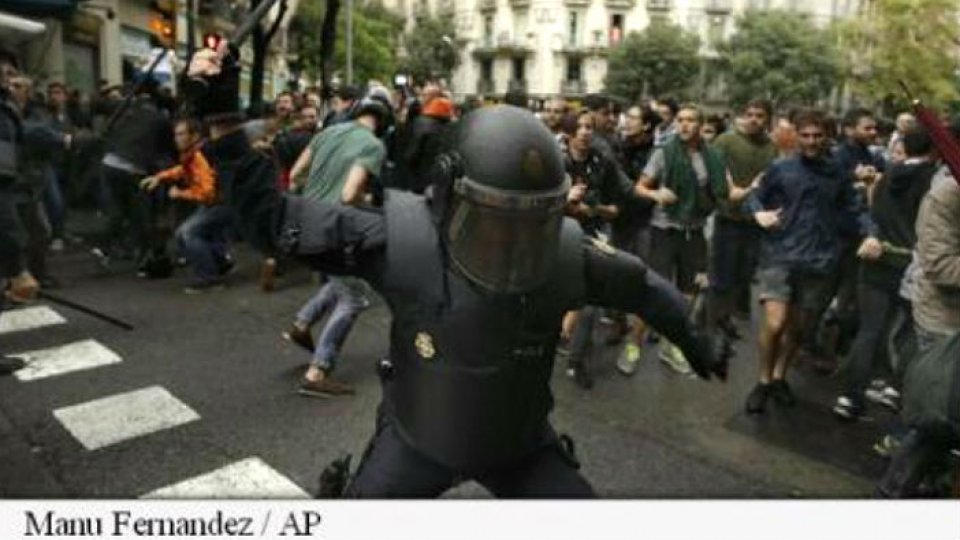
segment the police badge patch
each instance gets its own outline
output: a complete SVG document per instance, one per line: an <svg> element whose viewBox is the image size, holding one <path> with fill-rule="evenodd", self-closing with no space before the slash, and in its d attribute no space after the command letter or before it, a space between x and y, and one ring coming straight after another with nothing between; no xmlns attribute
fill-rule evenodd
<svg viewBox="0 0 960 540"><path fill-rule="evenodd" d="M416 336L414 344L417 351L420 356L425 359L431 359L435 356L436 352L433 342L432 337L428 334L424 332L419 332Z"/></svg>

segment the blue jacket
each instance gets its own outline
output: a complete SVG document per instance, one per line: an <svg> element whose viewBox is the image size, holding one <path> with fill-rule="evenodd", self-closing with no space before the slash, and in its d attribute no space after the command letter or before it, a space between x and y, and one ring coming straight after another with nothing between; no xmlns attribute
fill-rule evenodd
<svg viewBox="0 0 960 540"><path fill-rule="evenodd" d="M811 159L798 156L776 162L769 167L762 183L747 199L745 207L750 214L764 210L782 209L780 227L765 231L762 238L760 264L765 267L780 266L807 272L826 274L834 270L840 255L842 234L857 233L862 236L874 236L876 228L847 174L842 171L838 163L831 159Z"/></svg>

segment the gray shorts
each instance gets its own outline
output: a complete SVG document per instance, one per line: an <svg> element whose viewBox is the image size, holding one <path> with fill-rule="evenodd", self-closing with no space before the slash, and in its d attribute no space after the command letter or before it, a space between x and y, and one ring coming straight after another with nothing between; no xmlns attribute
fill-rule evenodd
<svg viewBox="0 0 960 540"><path fill-rule="evenodd" d="M773 300L789 304L807 311L820 312L828 305L832 297L834 280L831 276L793 270L780 266L762 267L756 272L759 283L759 298L761 303L768 300Z"/></svg>

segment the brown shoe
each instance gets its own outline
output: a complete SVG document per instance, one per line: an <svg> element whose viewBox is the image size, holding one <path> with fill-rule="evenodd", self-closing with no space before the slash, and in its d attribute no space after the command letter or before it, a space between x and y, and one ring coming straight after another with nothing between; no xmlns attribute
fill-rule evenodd
<svg viewBox="0 0 960 540"><path fill-rule="evenodd" d="M283 338L303 348L312 354L315 350L315 346L313 338L309 330L300 329L295 323L288 331L282 333Z"/></svg>
<svg viewBox="0 0 960 540"><path fill-rule="evenodd" d="M261 265L259 280L259 286L262 292L272 292L275 288L275 280L277 264L276 259L272 258L265 258Z"/></svg>
<svg viewBox="0 0 960 540"><path fill-rule="evenodd" d="M299 394L310 397L333 397L343 395L354 395L355 391L352 386L346 384L336 380L327 375L323 380L315 381L303 380L298 389Z"/></svg>

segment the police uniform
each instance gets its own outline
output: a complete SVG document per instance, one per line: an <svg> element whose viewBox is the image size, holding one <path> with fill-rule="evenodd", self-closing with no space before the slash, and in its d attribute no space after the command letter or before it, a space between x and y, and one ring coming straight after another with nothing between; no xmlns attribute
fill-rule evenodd
<svg viewBox="0 0 960 540"><path fill-rule="evenodd" d="M549 382L563 313L587 304L635 312L684 351L696 371L707 379L718 366L708 342L686 317L686 304L680 292L632 256L585 239L579 225L561 215L569 187L558 146L546 128L529 111L503 106L476 110L458 123L451 152L441 158L429 197L387 189L382 210L326 204L288 196L274 198L272 211L266 211L269 179L240 174L231 177L227 203L238 209L247 238L257 230L274 229L276 246L321 272L362 277L385 299L392 313L389 360L380 364L383 393L376 431L345 494L354 497L434 497L464 479L476 480L501 497L590 497L594 492L578 472L572 456L560 445L548 419L553 403ZM255 199L258 211L248 211Z"/></svg>

